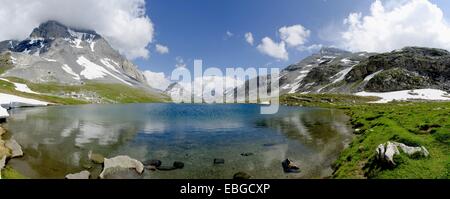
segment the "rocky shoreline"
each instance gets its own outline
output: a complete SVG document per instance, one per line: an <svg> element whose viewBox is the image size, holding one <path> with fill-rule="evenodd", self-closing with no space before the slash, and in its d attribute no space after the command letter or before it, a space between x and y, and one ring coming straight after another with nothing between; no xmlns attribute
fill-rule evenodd
<svg viewBox="0 0 450 199"><path fill-rule="evenodd" d="M24 154L21 147L13 137L7 138L9 139L4 139L4 136L7 132L4 128L0 126L0 179L4 178L3 177L3 171L6 167L8 162L10 159L23 157Z"/></svg>

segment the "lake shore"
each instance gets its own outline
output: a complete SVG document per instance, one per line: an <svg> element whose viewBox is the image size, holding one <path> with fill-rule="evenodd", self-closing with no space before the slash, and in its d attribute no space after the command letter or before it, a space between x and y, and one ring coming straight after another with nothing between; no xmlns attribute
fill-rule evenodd
<svg viewBox="0 0 450 199"><path fill-rule="evenodd" d="M385 104L377 104L367 103L378 99L371 97L361 97L350 95L317 94L319 95L286 95L281 97L281 103L290 106L319 107L339 109L343 110L350 116L355 136L348 148L341 152L338 159L333 165L334 171L331 178L387 178L391 179L404 178L444 178L449 179L448 158L450 154L449 144L449 120L445 116L450 110L450 102L393 102ZM389 141L401 142L413 146L425 146L430 152L430 158L413 158L403 155L396 156L396 162L401 163L391 168L384 168L376 163L376 152L377 146ZM11 167L7 169L12 173L16 173ZM430 168L425 171L424 168Z"/></svg>
<svg viewBox="0 0 450 199"><path fill-rule="evenodd" d="M282 104L294 106L310 106L334 108L345 110L350 117L354 130L355 137L349 147L342 152L339 159L334 164L333 178L342 178L359 179L374 178L397 179L450 179L450 158L450 122L448 113L450 112L450 102L428 102L424 101L410 102L372 103L366 103L374 99L361 97L329 94L305 95L284 95L281 100ZM386 166L380 163L377 158L377 147L388 142L399 142L411 146L425 147L430 153L429 157L410 157L402 153L394 157L395 165Z"/></svg>

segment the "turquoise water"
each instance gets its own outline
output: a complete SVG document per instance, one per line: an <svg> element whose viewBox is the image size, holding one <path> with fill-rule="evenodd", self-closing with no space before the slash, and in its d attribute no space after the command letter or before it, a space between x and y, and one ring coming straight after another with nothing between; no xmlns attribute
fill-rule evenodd
<svg viewBox="0 0 450 199"><path fill-rule="evenodd" d="M5 126L22 146L25 154L23 158L11 160L9 164L18 171L32 178L63 178L66 174L80 171L91 164L87 157L90 150L108 157L119 155L127 155L138 160L159 159L165 165L170 165L175 161L182 161L186 166L182 169L171 171L145 171L141 178L222 179L232 178L236 172L245 172L256 178L323 178L332 174L330 166L352 137L347 117L342 111L325 109L290 107L281 107L279 113L274 115L260 115L260 105L207 105L165 104L130 104L128 105L103 105L61 106L19 109L12 110L11 117ZM284 173L280 163L285 158L289 158L297 162L303 172L292 174ZM101 170L101 165L92 165L91 171L95 178ZM225 159L225 164L219 165L212 164L215 158ZM249 156L241 156L242 152L254 154Z"/></svg>

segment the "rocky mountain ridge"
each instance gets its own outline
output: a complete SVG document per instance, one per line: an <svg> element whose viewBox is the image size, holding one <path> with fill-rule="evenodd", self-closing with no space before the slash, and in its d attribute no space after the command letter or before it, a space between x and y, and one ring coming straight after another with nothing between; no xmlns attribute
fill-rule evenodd
<svg viewBox="0 0 450 199"><path fill-rule="evenodd" d="M10 51L13 68L6 71L2 76L5 77L9 76L16 77L37 83L81 84L87 81L94 81L106 83L114 83L125 84L131 86L147 86L144 75L137 68L137 67L111 47L105 39L94 31L88 30L82 30L68 27L56 21L48 21L35 28L27 39L20 41L11 40L0 42L0 52Z"/></svg>

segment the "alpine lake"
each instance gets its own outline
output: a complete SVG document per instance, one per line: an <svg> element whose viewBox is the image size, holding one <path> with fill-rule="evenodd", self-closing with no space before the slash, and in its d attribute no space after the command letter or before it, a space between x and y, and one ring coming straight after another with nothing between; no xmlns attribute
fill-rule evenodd
<svg viewBox="0 0 450 199"><path fill-rule="evenodd" d="M126 155L142 162L148 160L160 160L163 165L172 165L174 161L185 163L183 168L169 171L159 170L145 170L142 175L123 176L126 178L165 179L231 179L236 172L244 172L257 179L275 179L326 178L332 175L332 164L341 152L352 139L352 130L349 124L349 117L341 110L329 109L281 106L278 114L268 115L260 115L260 105L243 104L221 105L187 104L127 104L123 105L98 105L58 106L12 109L11 116L5 126L21 146L25 154L23 157L10 160L8 165L29 178L59 179L68 174L87 170L91 171L91 178L96 178L102 170L102 165L92 163L87 155L91 151L109 158L121 155ZM282 161L288 158L292 160L301 168L299 173L284 173L282 165Z"/></svg>

